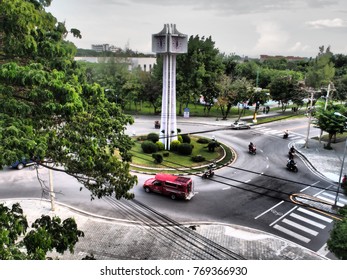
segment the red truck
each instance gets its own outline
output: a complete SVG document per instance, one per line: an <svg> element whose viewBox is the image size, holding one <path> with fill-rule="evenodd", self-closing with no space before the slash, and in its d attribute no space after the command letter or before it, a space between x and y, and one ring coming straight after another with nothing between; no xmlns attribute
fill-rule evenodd
<svg viewBox="0 0 347 280"><path fill-rule="evenodd" d="M153 178L147 179L143 186L144 190L148 193L150 192L154 192L169 196L172 198L170 199L182 198L186 200L190 200L194 196L194 192L193 183L192 179L188 177L178 176L170 174L158 174Z"/></svg>

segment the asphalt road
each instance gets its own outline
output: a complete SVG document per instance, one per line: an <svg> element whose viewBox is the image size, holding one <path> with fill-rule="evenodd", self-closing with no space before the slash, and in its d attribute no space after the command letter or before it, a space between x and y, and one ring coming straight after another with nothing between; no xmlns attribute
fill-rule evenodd
<svg viewBox="0 0 347 280"><path fill-rule="evenodd" d="M300 244L312 250L317 251L326 243L332 224L327 216L325 221L318 223L308 214L290 200L290 195L294 193L306 193L312 195L325 191L329 192L330 185L314 173L297 157L299 172L293 173L287 170L285 166L288 152L292 140L298 137L305 139L307 131L307 119L297 119L255 126L248 130L237 131L228 129L220 131L206 132L217 128L212 124L196 124L182 121L177 125L185 133L198 132L205 137L215 137L219 141L233 148L237 154L237 160L230 166L215 171L216 176L211 180L204 180L197 176L193 176L196 194L191 201L170 200L170 198L152 193L148 194L143 191L142 184L150 175L138 174L138 184L133 190L136 199L163 214L179 222L219 222L237 224L270 232ZM63 173L53 172L54 186L57 201L63 202L93 213L121 218L129 218L126 212L121 210L123 201L110 203L110 199L92 200L88 191L84 189L80 190L80 184L73 178ZM44 197L48 198L46 188L38 183L36 170L32 168L27 168L20 171L7 169L0 172L0 198ZM127 129L128 133L138 135L156 131L153 126L153 120L135 119L135 124ZM310 239L300 234L292 234L300 225L300 220L302 216L311 222L314 229L301 229L310 233ZM277 219L285 214L293 215L298 219L295 224L288 219L284 222ZM257 155L248 154L248 145L251 140L257 147ZM39 169L40 177L48 183L48 172L44 169ZM282 139L282 132L285 128L290 130L290 139ZM320 134L317 129L311 128L310 136Z"/></svg>

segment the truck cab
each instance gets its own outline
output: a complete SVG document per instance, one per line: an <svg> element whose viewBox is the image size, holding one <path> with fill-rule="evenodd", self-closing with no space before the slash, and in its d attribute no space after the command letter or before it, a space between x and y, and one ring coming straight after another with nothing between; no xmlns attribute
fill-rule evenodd
<svg viewBox="0 0 347 280"><path fill-rule="evenodd" d="M154 178L147 179L143 186L144 189L147 193L152 192L158 193L164 195L169 196L173 199L180 198L186 200L190 200L194 195L193 182L191 178L182 176L178 176L170 174L157 174Z"/></svg>

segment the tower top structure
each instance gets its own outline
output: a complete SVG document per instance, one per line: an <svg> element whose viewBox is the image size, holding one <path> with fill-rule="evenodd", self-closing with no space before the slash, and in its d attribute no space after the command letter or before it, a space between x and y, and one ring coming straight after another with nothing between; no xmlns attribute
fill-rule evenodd
<svg viewBox="0 0 347 280"><path fill-rule="evenodd" d="M187 53L188 39L187 35L180 32L176 29L176 24L164 24L163 30L156 34L152 34L152 52L159 54L178 54Z"/></svg>

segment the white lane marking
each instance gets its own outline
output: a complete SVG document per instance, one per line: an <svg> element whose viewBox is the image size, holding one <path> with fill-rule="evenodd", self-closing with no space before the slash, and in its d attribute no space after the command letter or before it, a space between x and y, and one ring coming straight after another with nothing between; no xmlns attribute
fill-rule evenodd
<svg viewBox="0 0 347 280"><path fill-rule="evenodd" d="M334 199L335 202L336 195L331 194L327 193L322 193L322 195L330 197ZM339 201L344 204L347 204L347 200L342 198L338 197L338 201Z"/></svg>
<svg viewBox="0 0 347 280"><path fill-rule="evenodd" d="M317 214L318 213L313 212L303 208L298 208L298 212L299 211L314 217L329 223L331 223L333 220L325 216Z"/></svg>
<svg viewBox="0 0 347 280"><path fill-rule="evenodd" d="M251 179L244 181L244 183L247 183L251 181Z"/></svg>
<svg viewBox="0 0 347 280"><path fill-rule="evenodd" d="M282 201L270 208L262 213L255 217L255 219L257 219L263 215L267 213L278 206L284 202L283 199Z"/></svg>
<svg viewBox="0 0 347 280"><path fill-rule="evenodd" d="M314 236L317 236L318 234L318 232L306 227L295 222L287 219L283 219L283 221L282 222L287 224L298 229Z"/></svg>
<svg viewBox="0 0 347 280"><path fill-rule="evenodd" d="M320 182L321 181L318 181L308 186L301 190L299 191L302 192L314 186Z"/></svg>
<svg viewBox="0 0 347 280"><path fill-rule="evenodd" d="M318 198L325 201L331 203L329 204L334 204L335 202L335 200L332 200L327 198L320 195L316 197ZM336 205L342 207L344 206L344 204L337 202Z"/></svg>
<svg viewBox="0 0 347 280"><path fill-rule="evenodd" d="M290 216L297 219L309 224L310 224L319 228L324 229L326 226L320 223L316 222L304 217L299 215L295 213L291 213Z"/></svg>
<svg viewBox="0 0 347 280"><path fill-rule="evenodd" d="M227 190L232 188L230 187L226 187L226 188L221 189L223 190Z"/></svg>
<svg viewBox="0 0 347 280"><path fill-rule="evenodd" d="M293 237L302 241L306 243L309 243L310 241L310 239L296 233L283 227L279 225L275 225L274 228L284 233Z"/></svg>
<svg viewBox="0 0 347 280"><path fill-rule="evenodd" d="M276 220L269 225L269 226L273 226L275 224L280 220L282 219L297 208L297 206L294 207L288 211L281 217Z"/></svg>

